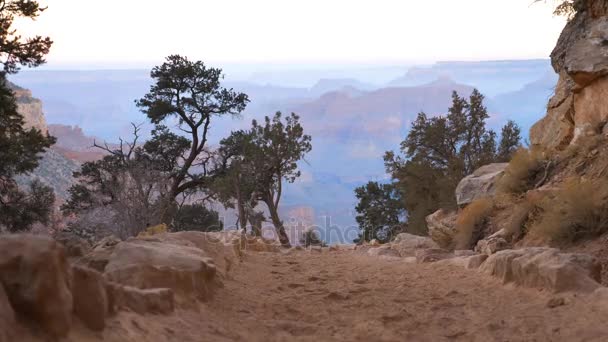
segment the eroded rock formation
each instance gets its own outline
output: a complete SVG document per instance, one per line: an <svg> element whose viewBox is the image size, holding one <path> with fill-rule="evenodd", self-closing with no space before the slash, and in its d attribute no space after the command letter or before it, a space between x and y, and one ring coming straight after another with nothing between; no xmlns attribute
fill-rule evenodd
<svg viewBox="0 0 608 342"><path fill-rule="evenodd" d="M551 148L562 149L575 142L582 137L608 133L608 2L604 0L586 0L576 2L577 14L565 27L551 55L552 64L554 69L559 75L559 80L554 95L548 103L546 116L532 127L530 133L531 144Z"/></svg>

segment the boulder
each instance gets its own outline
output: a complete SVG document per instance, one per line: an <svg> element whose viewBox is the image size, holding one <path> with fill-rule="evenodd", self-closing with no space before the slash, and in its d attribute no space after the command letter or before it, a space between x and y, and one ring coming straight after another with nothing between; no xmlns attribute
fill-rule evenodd
<svg viewBox="0 0 608 342"><path fill-rule="evenodd" d="M247 245L247 240L245 235L238 231L232 230L233 231L209 232L199 232L189 231L173 233L160 234L153 237L143 238L139 240L183 246L199 249L200 253L207 257L212 259L218 270L224 273L228 273L235 265L241 262Z"/></svg>
<svg viewBox="0 0 608 342"><path fill-rule="evenodd" d="M215 288L222 284L216 276L216 268L213 260L207 257L203 251L195 247L138 239L131 239L117 245L114 250L106 267L105 275L108 280L124 285L141 289L170 288L181 301L181 303L188 304L194 299L206 300L210 298Z"/></svg>
<svg viewBox="0 0 608 342"><path fill-rule="evenodd" d="M508 241L503 230L502 230L486 238L479 241L476 246L475 251L482 254L491 255L503 250L510 249L512 246Z"/></svg>
<svg viewBox="0 0 608 342"><path fill-rule="evenodd" d="M455 191L456 198L458 206L463 206L473 202L473 201L484 198L493 197L496 191L496 183L502 176L509 163L495 163L493 164L486 165L476 170L473 174L466 177L460 181Z"/></svg>
<svg viewBox="0 0 608 342"><path fill-rule="evenodd" d="M66 336L70 329L72 321L73 301L70 289L70 270L64 248L58 243L52 239L40 236L26 235L5 235L0 238L0 284L4 289L14 310L27 319L40 325L48 334L58 337Z"/></svg>
<svg viewBox="0 0 608 342"><path fill-rule="evenodd" d="M392 249L391 246L387 245L382 245L384 246L376 247L372 248L367 251L368 256L379 257L400 257L400 253L396 250Z"/></svg>
<svg viewBox="0 0 608 342"><path fill-rule="evenodd" d="M174 294L172 290L168 288L140 289L134 287L126 286L111 282L108 282L107 288L108 297L112 298L108 308L112 312L126 310L135 312L139 314L169 314L173 312L175 307Z"/></svg>
<svg viewBox="0 0 608 342"><path fill-rule="evenodd" d="M394 241L390 243L390 247L398 252L402 257L411 256L415 255L416 250L421 249L425 249L440 248L432 239L428 237L418 236L406 233L401 233L396 237Z"/></svg>
<svg viewBox="0 0 608 342"><path fill-rule="evenodd" d="M455 257L453 253L447 250L443 249L422 249L417 251L415 256L417 263L431 263Z"/></svg>
<svg viewBox="0 0 608 342"><path fill-rule="evenodd" d="M458 215L456 211L448 211L441 209L436 212L426 217L426 221L430 238L438 245L443 248L447 248L452 245L452 242L456 233L456 222Z"/></svg>
<svg viewBox="0 0 608 342"><path fill-rule="evenodd" d="M105 320L108 314L108 303L105 280L100 272L93 270L78 266L74 266L72 269L73 278L72 283L72 289L74 313L84 324L88 328L95 331L102 331L105 327Z"/></svg>
<svg viewBox="0 0 608 342"><path fill-rule="evenodd" d="M116 245L122 241L114 236L109 236L104 238L97 243L91 248L89 252L75 262L78 265L96 270L103 273L109 261L109 259Z"/></svg>
<svg viewBox="0 0 608 342"><path fill-rule="evenodd" d="M516 250L504 250L490 256L480 268L481 272L497 277L504 283L513 283L527 287L541 288L556 292L571 291L590 292L599 287L601 265L591 256L584 254L561 253L556 248L527 248Z"/></svg>
<svg viewBox="0 0 608 342"><path fill-rule="evenodd" d="M15 330L17 322L16 321L15 313L4 290L4 288L0 283L0 341L13 341L15 338L17 333Z"/></svg>

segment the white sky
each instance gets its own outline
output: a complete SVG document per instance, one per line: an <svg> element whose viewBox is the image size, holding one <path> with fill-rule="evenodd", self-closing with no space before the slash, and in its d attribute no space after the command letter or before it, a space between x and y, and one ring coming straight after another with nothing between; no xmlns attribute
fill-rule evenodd
<svg viewBox="0 0 608 342"><path fill-rule="evenodd" d="M548 56L564 24L564 19L552 17L550 6L541 4L532 5L533 0L218 0L103 0L42 0L50 7L37 22L23 24L26 32L47 34L56 42L48 59L51 65L74 64L118 64L157 63L167 55L177 53L209 62L234 63L383 63L430 62L440 60L475 60L541 58Z"/></svg>

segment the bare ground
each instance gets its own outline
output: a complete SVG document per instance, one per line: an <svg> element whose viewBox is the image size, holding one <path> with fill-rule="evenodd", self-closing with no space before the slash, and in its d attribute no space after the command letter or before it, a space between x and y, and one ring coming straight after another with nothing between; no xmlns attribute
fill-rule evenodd
<svg viewBox="0 0 608 342"><path fill-rule="evenodd" d="M248 255L247 260L233 270L213 299L201 305L199 310L179 310L170 316L140 316L123 312L113 319L103 334L95 335L78 328L69 339L75 341L103 340L108 341L604 341L608 340L608 328L605 324L608 314L608 302L599 303L586 296L570 294L558 296L536 290L502 285L496 280L473 271L447 266L409 264L400 259L378 259L350 251L334 252L302 252L287 255L262 253ZM549 309L548 301L563 298L566 304Z"/></svg>

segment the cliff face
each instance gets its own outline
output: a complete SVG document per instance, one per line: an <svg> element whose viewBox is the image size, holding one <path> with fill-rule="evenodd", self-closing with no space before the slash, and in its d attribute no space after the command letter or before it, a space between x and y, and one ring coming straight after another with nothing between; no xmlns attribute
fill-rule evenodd
<svg viewBox="0 0 608 342"><path fill-rule="evenodd" d="M48 128L42 109L42 101L33 97L31 91L12 85L18 106L19 113L24 116L25 123L26 128L30 128L33 127L38 129L44 133L48 133Z"/></svg>
<svg viewBox="0 0 608 342"><path fill-rule="evenodd" d="M577 13L564 29L551 56L553 68L560 76L554 95L548 103L546 116L532 127L530 133L531 144L552 148L562 149L575 142L581 137L602 134L608 134L608 0L581 0L576 3Z"/></svg>

